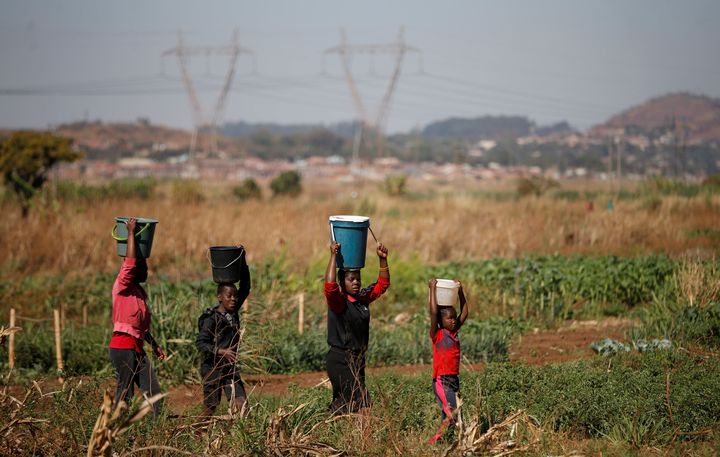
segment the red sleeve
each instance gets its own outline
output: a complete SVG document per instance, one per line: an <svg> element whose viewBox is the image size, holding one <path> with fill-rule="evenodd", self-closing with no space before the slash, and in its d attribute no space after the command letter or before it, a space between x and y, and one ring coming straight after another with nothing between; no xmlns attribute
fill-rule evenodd
<svg viewBox="0 0 720 457"><path fill-rule="evenodd" d="M431 338L432 343L434 344L438 342L442 337L442 329L437 329L437 330L433 336Z"/></svg>
<svg viewBox="0 0 720 457"><path fill-rule="evenodd" d="M369 304L377 299L389 288L390 284L390 279L382 277L378 277L377 281L372 287L367 296L366 302Z"/></svg>
<svg viewBox="0 0 720 457"><path fill-rule="evenodd" d="M126 257L123 262L123 264L117 277L116 282L120 287L120 289L123 289L134 283L135 281L137 270L137 258L128 258Z"/></svg>
<svg viewBox="0 0 720 457"><path fill-rule="evenodd" d="M345 298L344 294L341 291L338 282L326 282L324 286L324 292L328 306L330 309L336 313L340 313L344 312L346 307Z"/></svg>

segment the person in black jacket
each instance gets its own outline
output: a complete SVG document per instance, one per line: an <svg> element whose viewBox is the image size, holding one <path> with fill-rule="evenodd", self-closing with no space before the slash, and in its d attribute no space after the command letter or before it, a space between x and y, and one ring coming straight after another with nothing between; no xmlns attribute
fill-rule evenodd
<svg viewBox="0 0 720 457"><path fill-rule="evenodd" d="M245 266L244 278L240 281L240 290L233 284L218 284L217 290L218 305L204 311L198 320L199 333L196 342L196 347L202 354L201 373L203 380L204 409L202 415L211 416L220 402L222 390L239 413L243 416L247 408L247 397L239 371L236 366L238 345L240 341L240 325L238 311L249 294L250 284L249 272Z"/></svg>

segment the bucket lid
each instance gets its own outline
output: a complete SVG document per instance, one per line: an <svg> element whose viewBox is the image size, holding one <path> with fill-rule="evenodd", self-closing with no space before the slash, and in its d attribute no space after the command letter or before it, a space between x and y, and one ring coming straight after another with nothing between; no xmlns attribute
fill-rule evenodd
<svg viewBox="0 0 720 457"><path fill-rule="evenodd" d="M363 223L369 221L369 217L352 215L335 215L329 217L329 222L337 221L344 222L350 222Z"/></svg>
<svg viewBox="0 0 720 457"><path fill-rule="evenodd" d="M461 286L460 285L457 281L448 279L437 279L436 282L437 280L436 286L439 287L450 289L458 288Z"/></svg>
<svg viewBox="0 0 720 457"><path fill-rule="evenodd" d="M148 218L136 217L137 222L140 223L144 224L151 223L156 223L160 222L156 219ZM115 218L116 222L123 222L127 221L130 217L131 216L120 216Z"/></svg>

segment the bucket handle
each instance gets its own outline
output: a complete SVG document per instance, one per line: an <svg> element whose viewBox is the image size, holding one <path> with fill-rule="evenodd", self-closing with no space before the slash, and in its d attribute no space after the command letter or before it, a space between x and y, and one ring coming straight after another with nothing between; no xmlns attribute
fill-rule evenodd
<svg viewBox="0 0 720 457"><path fill-rule="evenodd" d="M209 247L206 251L206 256L212 268L220 269L224 269L227 268L233 264L241 258L245 252L244 247L240 247L241 251L238 257L233 260L225 266L223 267L219 267L213 264L210 255L210 250Z"/></svg>
<svg viewBox="0 0 720 457"><path fill-rule="evenodd" d="M332 223L330 224L331 232L331 237L333 242L337 241L336 240L335 238L334 227ZM368 228L376 243L378 243L379 242L371 227L369 225Z"/></svg>
<svg viewBox="0 0 720 457"><path fill-rule="evenodd" d="M117 235L117 229L118 223L116 222L117 223L113 225L111 232L112 239L113 238L117 241L127 241L128 237L122 238ZM135 236L138 237L150 226L150 223L146 223L141 229Z"/></svg>

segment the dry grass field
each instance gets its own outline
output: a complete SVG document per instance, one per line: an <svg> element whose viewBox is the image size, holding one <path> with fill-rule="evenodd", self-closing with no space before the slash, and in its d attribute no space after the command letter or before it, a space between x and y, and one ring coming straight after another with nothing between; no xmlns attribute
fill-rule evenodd
<svg viewBox="0 0 720 457"><path fill-rule="evenodd" d="M513 198L510 194L512 183L483 184L463 183L429 185L411 182L410 192L403 196L386 196L376 183L350 184L305 183L305 192L298 198L269 198L240 202L232 197L229 186L202 182L200 198L188 199L161 185L155 195L147 199L126 199L121 195L105 200L52 201L36 208L28 219L22 220L18 207L6 200L2 207L0 230L4 255L3 274L24 275L41 272L75 274L100 271L113 272L118 264L110 232L116 215L134 215L159 219L152 255L152 267L171 278L195 277L206 272L205 253L208 246L233 243L245 244L250 263L284 251L291 268L301 270L309 262L324 258L329 235L326 218L333 214L360 214L370 216L373 229L396 258L416 258L425 264L497 257L515 257L527 254L601 254L636 255L659 252L677 256L710 257L717 251L719 241L715 231L720 225L720 196L638 198L616 201L613 210L606 210L607 196L594 196L594 211L588 211L585 200L558 199L551 196ZM587 185L564 183L563 188L589 189Z"/></svg>

